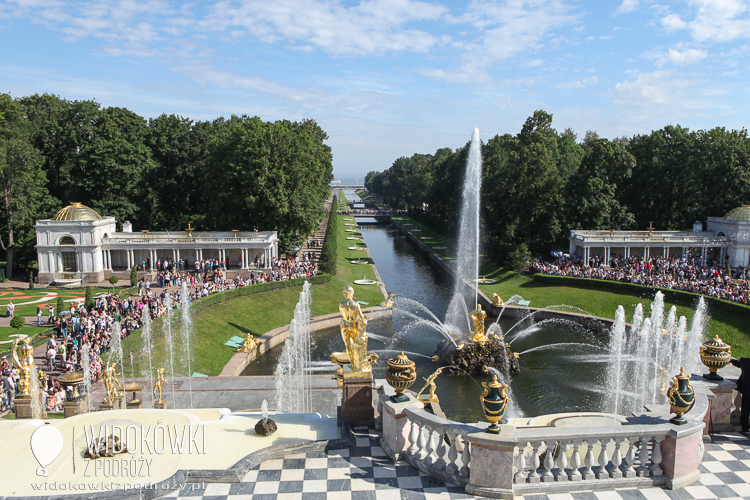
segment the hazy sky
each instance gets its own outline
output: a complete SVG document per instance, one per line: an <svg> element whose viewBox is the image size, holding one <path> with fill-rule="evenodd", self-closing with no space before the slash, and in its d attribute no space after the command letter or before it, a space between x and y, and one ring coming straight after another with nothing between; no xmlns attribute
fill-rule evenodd
<svg viewBox="0 0 750 500"><path fill-rule="evenodd" d="M336 175L350 177L388 168L397 157L464 145L478 126L484 139L500 133L517 134L526 118L539 108L554 114L555 129L573 128L581 139L588 128L605 137L632 135L675 123L692 128L744 128L749 109L750 0L694 0L663 2L643 0L593 1L557 0L445 2L401 0L332 1L308 0L211 0L189 3L150 0L144 1L0 0L0 91L17 96L48 92L70 99L96 99L104 106L124 106L148 118L169 112L200 120L235 114L258 115L264 120L313 118L329 133Z"/></svg>

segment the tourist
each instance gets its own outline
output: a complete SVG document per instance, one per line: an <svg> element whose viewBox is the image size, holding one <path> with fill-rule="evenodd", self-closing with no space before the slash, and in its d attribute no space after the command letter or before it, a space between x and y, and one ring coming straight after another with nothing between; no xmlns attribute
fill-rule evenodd
<svg viewBox="0 0 750 500"><path fill-rule="evenodd" d="M15 307L11 300L9 301L6 307L7 307L7 317L13 318L14 316L14 311Z"/></svg>
<svg viewBox="0 0 750 500"><path fill-rule="evenodd" d="M49 305L48 308L48 324L52 324L54 319L54 307L51 305Z"/></svg>
<svg viewBox="0 0 750 500"><path fill-rule="evenodd" d="M37 306L37 322L39 327L43 326L42 325L42 310L40 306Z"/></svg>
<svg viewBox="0 0 750 500"><path fill-rule="evenodd" d="M743 357L739 359L731 358L730 362L732 365L741 369L741 374L737 381L736 390L742 394L742 399L740 417L741 432L746 433L750 432L750 358Z"/></svg>

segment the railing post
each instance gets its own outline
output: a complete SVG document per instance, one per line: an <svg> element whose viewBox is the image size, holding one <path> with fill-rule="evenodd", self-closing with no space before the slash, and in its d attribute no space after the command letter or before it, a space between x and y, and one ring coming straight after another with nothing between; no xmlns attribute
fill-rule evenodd
<svg viewBox="0 0 750 500"><path fill-rule="evenodd" d="M638 460L640 465L637 469L637 476L642 477L648 476L648 443L647 439L642 435L639 440L639 447Z"/></svg>
<svg viewBox="0 0 750 500"><path fill-rule="evenodd" d="M541 443L537 444L531 443L532 450L531 461L531 469L528 478L528 483L538 483L542 480L539 474L538 475L538 470L540 466L539 450Z"/></svg>
<svg viewBox="0 0 750 500"><path fill-rule="evenodd" d="M383 430L380 445L389 457L394 461L403 460L405 453L416 443L408 438L412 429L411 422L404 410L409 407L423 408L424 405L411 396L408 402L400 403L394 403L390 400L389 387L386 387L386 394L379 394L379 400L380 404Z"/></svg>
<svg viewBox="0 0 750 500"><path fill-rule="evenodd" d="M466 440L471 446L471 471L469 482L465 488L467 494L512 500L514 496L513 487L513 478L514 454L517 443L514 425L501 425L500 434L493 434L485 432L477 432L466 435Z"/></svg>
<svg viewBox="0 0 750 500"><path fill-rule="evenodd" d="M553 482L555 477L551 471L554 465L554 449L555 451L554 441L552 441L552 445L548 444L550 441L545 442L546 448L544 463L545 472L542 475L542 482Z"/></svg>
<svg viewBox="0 0 750 500"><path fill-rule="evenodd" d="M566 471L567 465L567 458L565 454L565 441L558 441L559 450L557 462L558 472L556 478L558 482L564 482L568 480L568 475Z"/></svg>
<svg viewBox="0 0 750 500"><path fill-rule="evenodd" d="M585 469L582 475L584 480L591 480L595 479L595 475L592 468L596 463L594 458L592 441L596 441L595 439L591 439L585 441L587 445L587 452L585 458Z"/></svg>
<svg viewBox="0 0 750 500"><path fill-rule="evenodd" d="M579 481L583 478L580 472L581 462L579 448L582 443L581 441L573 441L573 453L571 457L571 471L569 476L571 481Z"/></svg>
<svg viewBox="0 0 750 500"><path fill-rule="evenodd" d="M433 465L437 470L444 470L446 466L446 462L445 458L446 452L446 448L445 437L443 432L437 432L437 441L438 443L436 451L436 455L437 459Z"/></svg>
<svg viewBox="0 0 750 500"><path fill-rule="evenodd" d="M470 443L465 439L465 435L461 434L459 437L462 446L461 457L461 461L462 465L459 471L459 476L466 478L470 477L471 459Z"/></svg>
<svg viewBox="0 0 750 500"><path fill-rule="evenodd" d="M446 472L450 474L456 474L459 468L457 464L458 456L458 433L454 432L449 432L450 443L450 447L448 453L448 462L445 468Z"/></svg>
<svg viewBox="0 0 750 500"><path fill-rule="evenodd" d="M524 447L519 445L518 450L519 450L517 464L517 471L514 477L515 484L522 484L526 482L526 471L525 473L526 463L524 451Z"/></svg>
<svg viewBox="0 0 750 500"><path fill-rule="evenodd" d="M631 478L636 476L636 472L633 466L635 462L635 445L636 439L631 437L632 438L627 438L628 448L625 458L625 466L622 471L625 478Z"/></svg>
<svg viewBox="0 0 750 500"><path fill-rule="evenodd" d="M650 472L652 476L660 476L664 473L660 466L662 460L661 447L661 441L663 441L664 437L657 437L659 436L653 438L652 464L650 468Z"/></svg>
<svg viewBox="0 0 750 500"><path fill-rule="evenodd" d="M609 464L609 460L606 449L607 447L608 439L602 439L598 441L600 442L601 448L600 453L598 459L599 469L597 473L597 479L609 479L609 473L607 469L607 465Z"/></svg>
<svg viewBox="0 0 750 500"><path fill-rule="evenodd" d="M622 455L620 449L620 443L617 439L613 439L615 448L611 460L611 464L608 468L609 473L610 477L615 478L622 478L623 474L619 467L622 463Z"/></svg>

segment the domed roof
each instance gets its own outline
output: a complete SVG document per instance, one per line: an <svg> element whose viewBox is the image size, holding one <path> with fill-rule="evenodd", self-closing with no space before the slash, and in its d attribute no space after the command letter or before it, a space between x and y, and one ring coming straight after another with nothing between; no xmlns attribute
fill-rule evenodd
<svg viewBox="0 0 750 500"><path fill-rule="evenodd" d="M72 204L62 209L54 216L53 220L58 221L78 221L97 220L102 218L96 211L80 203L72 203Z"/></svg>

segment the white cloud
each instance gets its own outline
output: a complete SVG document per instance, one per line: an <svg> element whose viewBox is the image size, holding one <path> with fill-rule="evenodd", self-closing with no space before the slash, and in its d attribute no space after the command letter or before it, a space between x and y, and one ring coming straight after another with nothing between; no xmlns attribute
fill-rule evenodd
<svg viewBox="0 0 750 500"><path fill-rule="evenodd" d="M688 49L681 52L672 48L669 48L668 52L659 58L656 65L661 68L666 64L682 67L694 64L704 59L708 56L708 50L692 49Z"/></svg>
<svg viewBox="0 0 750 500"><path fill-rule="evenodd" d="M568 90L577 89L583 89L589 86L598 82L598 77L595 75L581 79L566 81L567 82L562 82L554 86L557 88Z"/></svg>
<svg viewBox="0 0 750 500"><path fill-rule="evenodd" d="M230 29L234 31L243 30L266 43L284 41L292 43L295 47L306 50L320 49L333 56L359 56L392 52L426 52L432 47L443 42L441 38L427 32L406 27L412 22L438 19L448 11L444 6L416 0L363 0L357 5L348 8L338 2L322 0L278 0L274 2L263 0L222 0L215 5L212 13L204 24L208 28L218 30Z"/></svg>
<svg viewBox="0 0 750 500"><path fill-rule="evenodd" d="M628 13L632 12L638 9L640 4L640 0L623 0L622 2L615 11L616 15Z"/></svg>
<svg viewBox="0 0 750 500"><path fill-rule="evenodd" d="M725 42L741 38L750 37L750 6L747 0L689 0L688 3L691 9L692 20L686 20L689 16L672 13L662 18L661 22L665 29L669 32L685 29L689 30L692 38L700 42Z"/></svg>

